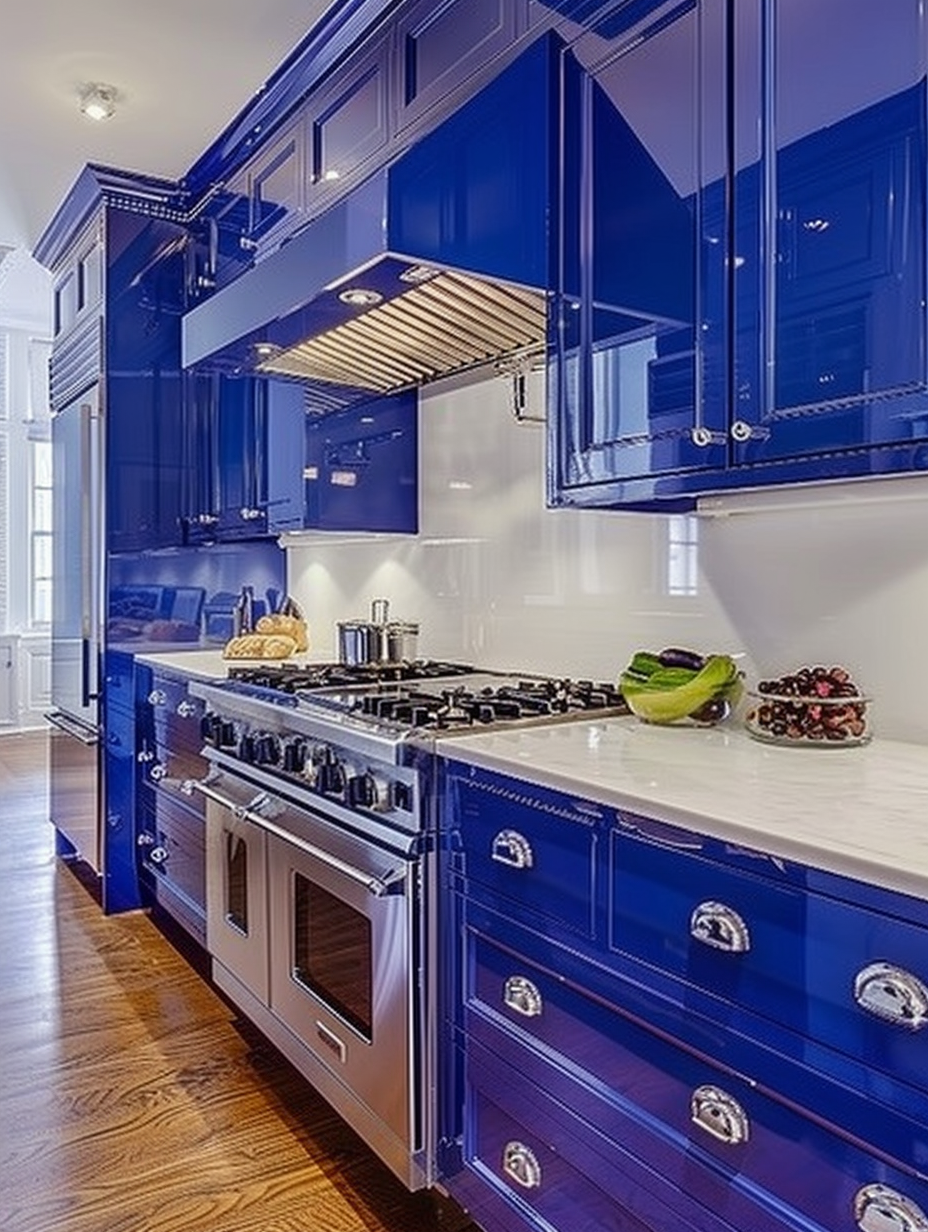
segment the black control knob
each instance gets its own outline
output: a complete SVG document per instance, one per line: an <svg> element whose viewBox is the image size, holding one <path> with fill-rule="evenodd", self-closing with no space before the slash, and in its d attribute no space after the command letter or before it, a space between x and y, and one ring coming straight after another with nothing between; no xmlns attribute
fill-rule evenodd
<svg viewBox="0 0 928 1232"><path fill-rule="evenodd" d="M250 764L257 762L257 737L252 733L246 731L240 738L237 751L237 757L242 761Z"/></svg>
<svg viewBox="0 0 928 1232"><path fill-rule="evenodd" d="M285 772L300 775L304 774L308 753L307 741L300 737L294 737L285 742L282 749L282 767Z"/></svg>
<svg viewBox="0 0 928 1232"><path fill-rule="evenodd" d="M229 749L234 749L237 744L238 740L236 725L230 720L222 719L219 724L218 743L220 748Z"/></svg>
<svg viewBox="0 0 928 1232"><path fill-rule="evenodd" d="M220 733L222 722L221 717L213 711L206 711L201 718L200 723L200 735L202 739L213 746L218 747L220 740Z"/></svg>
<svg viewBox="0 0 928 1232"><path fill-rule="evenodd" d="M346 778L344 767L333 755L328 759L317 765L315 784L317 790L326 795L333 796L340 796L345 792Z"/></svg>
<svg viewBox="0 0 928 1232"><path fill-rule="evenodd" d="M263 732L256 737L256 763L260 765L277 765L281 758L281 746L277 736L272 733Z"/></svg>

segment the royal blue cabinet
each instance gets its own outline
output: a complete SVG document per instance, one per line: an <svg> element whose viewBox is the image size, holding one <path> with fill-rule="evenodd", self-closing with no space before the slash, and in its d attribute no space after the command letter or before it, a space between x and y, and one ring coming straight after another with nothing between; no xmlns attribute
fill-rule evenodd
<svg viewBox="0 0 928 1232"><path fill-rule="evenodd" d="M552 406L548 489L553 504L690 508L700 494L731 488L909 471L928 466L928 358L926 354L926 210L925 33L919 0L900 0L885 17L866 5L824 0L754 0L730 6L719 0L700 0L669 10L653 5L571 5L577 36L564 56L562 154L564 189L560 276L552 323Z"/></svg>
<svg viewBox="0 0 928 1232"><path fill-rule="evenodd" d="M589 1229L724 1232L823 1232L928 1227L928 1189L919 1162L928 1146L928 1088L924 1076L928 909L922 902L557 790L462 763L444 765L445 821L439 847L448 902L442 923L443 1077L440 1098L443 1182L487 1232L574 1232L579 1210Z"/></svg>
<svg viewBox="0 0 928 1232"><path fill-rule="evenodd" d="M418 399L415 390L375 399L333 414L307 417L305 433L305 506L303 526L311 530L416 533L418 529Z"/></svg>
<svg viewBox="0 0 928 1232"><path fill-rule="evenodd" d="M185 530L187 543L256 539L300 526L302 519L302 438L304 418L304 393L297 383L260 377L189 371L185 376Z"/></svg>

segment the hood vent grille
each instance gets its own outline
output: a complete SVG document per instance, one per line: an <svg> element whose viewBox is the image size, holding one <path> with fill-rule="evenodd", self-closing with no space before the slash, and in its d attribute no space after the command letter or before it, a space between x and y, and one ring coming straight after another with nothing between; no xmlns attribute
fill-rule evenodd
<svg viewBox="0 0 928 1232"><path fill-rule="evenodd" d="M385 393L421 384L513 354L541 348L545 342L546 300L543 294L451 272L438 272L430 279L391 300L373 307L350 321L269 357L259 365L263 372Z"/></svg>

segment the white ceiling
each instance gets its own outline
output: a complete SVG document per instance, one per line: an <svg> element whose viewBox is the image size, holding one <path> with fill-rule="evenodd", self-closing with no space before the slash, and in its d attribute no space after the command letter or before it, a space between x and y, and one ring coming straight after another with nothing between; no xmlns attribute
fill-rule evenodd
<svg viewBox="0 0 928 1232"><path fill-rule="evenodd" d="M228 124L326 10L333 0L21 0L3 5L0 32L0 244L32 248L86 162L95 162L168 178L180 177ZM89 121L78 108L81 87L96 80L116 86L120 99L115 116L101 122Z"/></svg>

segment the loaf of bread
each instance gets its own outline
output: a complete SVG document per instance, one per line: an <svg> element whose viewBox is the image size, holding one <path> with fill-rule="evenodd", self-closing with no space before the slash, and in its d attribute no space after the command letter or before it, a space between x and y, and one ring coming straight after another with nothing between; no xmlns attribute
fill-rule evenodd
<svg viewBox="0 0 928 1232"><path fill-rule="evenodd" d="M256 632L262 634L276 634L291 637L296 644L296 652L304 652L308 650L309 646L307 625L305 621L296 617L282 614L270 614L259 617L255 627Z"/></svg>
<svg viewBox="0 0 928 1232"><path fill-rule="evenodd" d="M224 647L223 654L224 659L280 659L287 658L294 654L297 647L294 638L281 634L265 634L256 632L232 638Z"/></svg>

